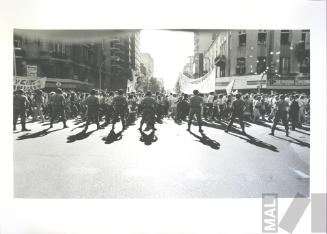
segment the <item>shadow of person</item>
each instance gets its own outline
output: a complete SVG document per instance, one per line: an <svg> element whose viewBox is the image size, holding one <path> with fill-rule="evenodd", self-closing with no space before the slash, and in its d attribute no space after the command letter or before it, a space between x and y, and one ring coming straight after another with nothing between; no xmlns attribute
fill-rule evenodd
<svg viewBox="0 0 327 234"><path fill-rule="evenodd" d="M198 139L199 139L199 143L200 141L201 143L210 147L217 150L220 149L220 143L216 141L211 139L202 132L201 135L202 136L197 135L194 133L190 131L189 132L189 133Z"/></svg>
<svg viewBox="0 0 327 234"><path fill-rule="evenodd" d="M147 134L141 130L138 131L141 133L140 141L143 142L144 142L145 145L150 145L158 140L158 138L155 134L155 130L153 130L148 134Z"/></svg>
<svg viewBox="0 0 327 234"><path fill-rule="evenodd" d="M81 118L80 120L76 120L74 121L74 125L78 125L86 121L83 121Z"/></svg>
<svg viewBox="0 0 327 234"><path fill-rule="evenodd" d="M108 126L109 124L109 122L105 122L101 124L101 128L102 126L103 128Z"/></svg>
<svg viewBox="0 0 327 234"><path fill-rule="evenodd" d="M114 133L116 132L112 129L109 133L107 137L105 137L101 138L105 141L105 144L110 144L114 142L122 139L122 134L123 130L119 131L120 132Z"/></svg>
<svg viewBox="0 0 327 234"><path fill-rule="evenodd" d="M303 131L300 131L296 129L297 130L291 130L305 135L311 136L309 135L311 134Z"/></svg>
<svg viewBox="0 0 327 234"><path fill-rule="evenodd" d="M71 131L73 131L79 128L84 128L86 125L86 121L85 123L72 129Z"/></svg>
<svg viewBox="0 0 327 234"><path fill-rule="evenodd" d="M74 142L78 140L82 140L85 139L90 136L93 132L98 131L96 130L91 131L89 132L85 132L84 130L74 135L71 135L67 137L67 142L65 143L70 143Z"/></svg>
<svg viewBox="0 0 327 234"><path fill-rule="evenodd" d="M266 127L270 129L271 129L271 128L273 124L273 122L271 125L265 122L261 121L260 122L256 122L252 123L260 126ZM279 122L277 126L276 124L276 126L275 130L283 132L285 132L285 130L278 127L278 125L280 126L284 127L281 125L280 124Z"/></svg>
<svg viewBox="0 0 327 234"><path fill-rule="evenodd" d="M298 127L298 128L306 131L310 131L310 127L306 127L302 125L303 126Z"/></svg>
<svg viewBox="0 0 327 234"><path fill-rule="evenodd" d="M17 140L22 140L34 138L41 137L48 135L50 133L62 130L63 129L57 129L50 131L48 130L51 128L47 128L47 129L42 130L38 132L32 133L28 133L18 137Z"/></svg>
<svg viewBox="0 0 327 234"><path fill-rule="evenodd" d="M268 149L274 152L279 152L277 148L275 146L262 141L246 133L247 134L242 134L242 132L237 130L232 132L236 132L240 135L230 133L230 131L228 134L232 135L241 139L242 139L251 144L259 147Z"/></svg>
<svg viewBox="0 0 327 234"><path fill-rule="evenodd" d="M290 136L287 138L293 139L291 140L279 137L275 135L274 137L278 138L279 139L284 140L291 143L296 144L300 146L301 146L305 147L310 148L310 144L295 138Z"/></svg>

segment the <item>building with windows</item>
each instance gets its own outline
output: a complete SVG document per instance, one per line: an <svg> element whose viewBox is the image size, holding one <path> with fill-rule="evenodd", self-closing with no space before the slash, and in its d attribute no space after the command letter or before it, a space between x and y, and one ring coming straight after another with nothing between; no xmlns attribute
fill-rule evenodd
<svg viewBox="0 0 327 234"><path fill-rule="evenodd" d="M205 52L215 39L217 33L216 31L198 30L194 32L194 44L193 67L192 72L194 77L196 78L201 76L205 73L204 64L204 54Z"/></svg>
<svg viewBox="0 0 327 234"><path fill-rule="evenodd" d="M149 53L141 53L141 57L140 55L141 61L141 76L137 79L139 79L138 84L140 92L141 91L146 91L149 86L149 82L152 77L154 77L154 61L152 57Z"/></svg>
<svg viewBox="0 0 327 234"><path fill-rule="evenodd" d="M236 89L254 89L258 88L275 89L309 90L310 78L310 30L222 30L217 33L217 36L204 53L204 68L210 72L214 72L216 77L216 90L224 90L227 85L234 79Z"/></svg>
<svg viewBox="0 0 327 234"><path fill-rule="evenodd" d="M188 62L190 63L186 63L184 66L183 70L183 74L186 75L186 76L191 78L193 73L192 70L192 63Z"/></svg>
<svg viewBox="0 0 327 234"><path fill-rule="evenodd" d="M140 68L139 37L139 31L87 30L15 30L14 33L14 76L27 76L28 71L27 67L32 66L36 68L36 73L37 77L47 77L46 89L51 89L56 88L59 82L64 89L89 90L94 87L102 89L113 90L121 89L128 90L133 88L135 73L139 73ZM128 86L129 82L133 84Z"/></svg>

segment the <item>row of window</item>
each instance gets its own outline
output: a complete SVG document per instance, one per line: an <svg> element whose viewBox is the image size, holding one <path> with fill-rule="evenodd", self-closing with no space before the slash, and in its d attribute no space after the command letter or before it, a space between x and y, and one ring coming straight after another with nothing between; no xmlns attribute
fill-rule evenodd
<svg viewBox="0 0 327 234"><path fill-rule="evenodd" d="M280 57L279 68L279 73L282 74L289 74L290 72L290 58L288 57ZM242 58L237 58L236 70L236 74L239 75L244 75L246 72L246 60L243 56ZM257 60L257 69L255 73L260 74L265 71L267 67L266 58L267 57L258 57ZM309 73L310 71L310 61L308 57L305 57L300 63L299 72L302 73ZM251 71L252 74L255 71ZM278 71L273 71L276 72Z"/></svg>
<svg viewBox="0 0 327 234"><path fill-rule="evenodd" d="M283 45L289 45L291 40L291 31L289 30L281 30L281 32L280 43ZM267 38L267 34L266 30L259 30L257 37L257 40L258 44L266 44ZM239 31L239 36L238 41L239 46L245 46L247 37L246 31ZM301 36L301 40L304 41L306 41L309 30L302 30Z"/></svg>

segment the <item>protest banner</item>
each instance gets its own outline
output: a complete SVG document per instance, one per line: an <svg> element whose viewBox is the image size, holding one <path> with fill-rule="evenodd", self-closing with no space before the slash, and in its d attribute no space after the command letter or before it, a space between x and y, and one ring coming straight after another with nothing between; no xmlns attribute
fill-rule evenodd
<svg viewBox="0 0 327 234"><path fill-rule="evenodd" d="M19 90L28 91L45 88L46 78L31 77L27 77L15 76L13 82L13 87L14 91Z"/></svg>

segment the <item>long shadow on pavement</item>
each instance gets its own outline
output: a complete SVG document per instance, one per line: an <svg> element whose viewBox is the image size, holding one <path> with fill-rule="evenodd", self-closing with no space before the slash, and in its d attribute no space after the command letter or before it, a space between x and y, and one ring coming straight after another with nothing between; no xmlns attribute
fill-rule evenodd
<svg viewBox="0 0 327 234"><path fill-rule="evenodd" d="M67 142L65 143L70 143L74 142L78 140L82 140L85 139L90 136L93 132L98 131L96 130L91 131L89 132L85 132L84 130L74 135L71 135L67 137Z"/></svg>
<svg viewBox="0 0 327 234"><path fill-rule="evenodd" d="M72 129L71 131L74 131L75 129L82 128L86 126L86 121L85 123Z"/></svg>
<svg viewBox="0 0 327 234"><path fill-rule="evenodd" d="M261 126L266 127L270 129L271 129L272 125L267 124L266 122L261 121L259 122L255 122L254 124ZM285 132L285 130L280 129L277 125L275 129L275 130L283 132Z"/></svg>
<svg viewBox="0 0 327 234"><path fill-rule="evenodd" d="M201 133L201 136L197 135L194 133L190 131L189 132L189 133L198 139L199 139L199 143L200 141L201 143L210 147L217 150L220 149L220 143L216 141L211 139L203 133Z"/></svg>
<svg viewBox="0 0 327 234"><path fill-rule="evenodd" d="M204 126L217 129L221 130L225 130L227 128L228 124L227 122L222 121L218 124L210 122L203 121L203 126ZM238 131L234 125L230 131L235 131L236 134ZM236 121L235 124L238 124ZM194 125L197 126L197 123Z"/></svg>
<svg viewBox="0 0 327 234"><path fill-rule="evenodd" d="M275 146L262 141L248 134L242 134L242 132L237 130L233 130L235 131L229 131L228 135L229 134L232 135L241 139L242 139L251 144L259 147L268 149L274 152L279 152L277 148ZM236 132L241 135L234 134L230 133L232 132Z"/></svg>
<svg viewBox="0 0 327 234"><path fill-rule="evenodd" d="M310 131L310 127L300 126L302 127L298 127L298 128L306 131Z"/></svg>
<svg viewBox="0 0 327 234"><path fill-rule="evenodd" d="M140 140L142 143L143 141L145 145L150 145L158 140L158 138L155 134L155 131L153 130L148 134L147 134L141 130L139 130L139 131L141 135Z"/></svg>
<svg viewBox="0 0 327 234"><path fill-rule="evenodd" d="M311 136L309 135L311 134L303 131L295 130L291 130L305 135Z"/></svg>
<svg viewBox="0 0 327 234"><path fill-rule="evenodd" d="M22 140L34 138L41 137L48 135L50 133L62 130L63 129L58 129L50 131L48 130L51 128L47 128L47 129L42 130L38 132L32 133L28 133L18 137L17 140Z"/></svg>
<svg viewBox="0 0 327 234"><path fill-rule="evenodd" d="M108 135L107 137L103 137L102 140L105 141L105 144L110 144L116 141L118 141L122 139L122 134L123 130L120 131L116 133L115 132L114 130L111 130Z"/></svg>
<svg viewBox="0 0 327 234"><path fill-rule="evenodd" d="M293 139L291 140L287 139L276 136L273 136L279 139L284 140L291 143L296 144L300 146L301 146L305 147L310 148L310 144L302 141L293 137L289 136L288 138Z"/></svg>

